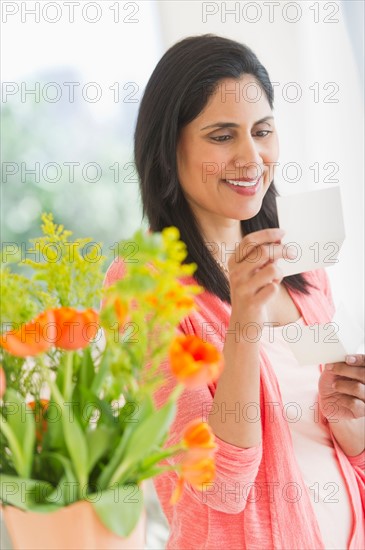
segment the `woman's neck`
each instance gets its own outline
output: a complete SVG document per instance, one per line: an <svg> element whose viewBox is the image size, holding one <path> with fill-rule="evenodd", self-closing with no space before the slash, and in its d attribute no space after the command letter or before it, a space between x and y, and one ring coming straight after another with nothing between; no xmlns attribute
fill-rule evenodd
<svg viewBox="0 0 365 550"><path fill-rule="evenodd" d="M236 247L243 237L241 226L241 222L239 220L221 219L209 223L206 219L201 225L203 233L203 237L207 247L215 258L225 266L226 266L230 256L234 253Z"/></svg>

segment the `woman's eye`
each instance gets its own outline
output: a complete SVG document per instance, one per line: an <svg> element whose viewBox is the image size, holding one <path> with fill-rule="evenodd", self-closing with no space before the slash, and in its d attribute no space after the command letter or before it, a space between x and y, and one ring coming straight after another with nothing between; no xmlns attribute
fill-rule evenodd
<svg viewBox="0 0 365 550"><path fill-rule="evenodd" d="M264 130L260 131L257 131L255 135L259 137L265 137L269 134L273 132L272 131Z"/></svg>
<svg viewBox="0 0 365 550"><path fill-rule="evenodd" d="M226 141L228 140L224 138L231 138L231 136L229 135L220 135L222 136L216 136L211 138L214 140L220 142Z"/></svg>
<svg viewBox="0 0 365 550"><path fill-rule="evenodd" d="M219 136L215 136L211 138L213 140L217 142L224 142L229 140L233 138L232 137L231 135L223 135ZM254 137L258 137L262 138L266 137L270 134L274 132L273 131L265 130L260 130L262 131L257 131L254 135Z"/></svg>

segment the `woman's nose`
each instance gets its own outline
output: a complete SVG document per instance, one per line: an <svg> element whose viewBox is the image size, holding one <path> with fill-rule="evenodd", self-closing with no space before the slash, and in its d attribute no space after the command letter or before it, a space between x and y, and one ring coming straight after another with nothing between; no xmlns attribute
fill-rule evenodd
<svg viewBox="0 0 365 550"><path fill-rule="evenodd" d="M243 177L247 179L255 179L262 174L264 164L258 146L251 136L244 140L241 140L233 159L233 164L237 173L236 177Z"/></svg>

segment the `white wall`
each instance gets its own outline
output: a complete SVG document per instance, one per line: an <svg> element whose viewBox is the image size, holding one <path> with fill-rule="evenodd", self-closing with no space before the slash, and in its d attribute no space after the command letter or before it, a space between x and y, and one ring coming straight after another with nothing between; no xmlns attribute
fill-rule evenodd
<svg viewBox="0 0 365 550"><path fill-rule="evenodd" d="M158 5L161 16L161 25L165 49L186 36L207 33L213 33L239 41L251 47L268 70L272 83L277 81L274 110L280 141L281 155L276 180L280 193L283 194L340 185L346 232L346 238L339 256L339 263L328 268L336 303L342 300L355 319L363 325L364 305L364 163L363 159L364 141L363 107L359 72L346 28L346 21L339 2L328 2L326 11L323 2L281 2L275 9L271 23L268 2L240 2L160 1ZM302 170L302 178L296 182L286 180L295 178L295 170L289 170L287 177L283 168L289 162L297 162ZM314 171L309 168L317 162L320 167L319 182L314 182ZM333 176L331 165L324 169L324 165L331 162L338 166L338 172ZM315 103L315 90L308 89L316 83L320 94ZM224 5L235 12L224 18ZM297 102L290 101L296 97L296 90L302 94ZM326 97L338 101L335 103L323 102ZM298 22L289 22L284 19L293 20L298 16ZM312 11L309 6L315 6L319 12ZM254 22L261 10L261 18ZM299 5L301 16L294 5ZM217 13L207 16L208 11ZM296 83L293 87L287 83ZM323 181L327 175L328 181Z"/></svg>

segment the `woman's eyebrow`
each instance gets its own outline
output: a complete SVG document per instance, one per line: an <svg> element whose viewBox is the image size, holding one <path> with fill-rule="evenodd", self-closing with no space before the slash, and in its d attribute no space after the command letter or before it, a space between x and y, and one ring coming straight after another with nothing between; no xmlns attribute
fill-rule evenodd
<svg viewBox="0 0 365 550"><path fill-rule="evenodd" d="M239 124L231 122L218 122L211 124L202 128L201 128L200 132L206 129L215 127L224 128L234 127L236 128L240 126ZM267 116L255 122L254 125L255 125L266 122L267 121L275 118L272 116Z"/></svg>

